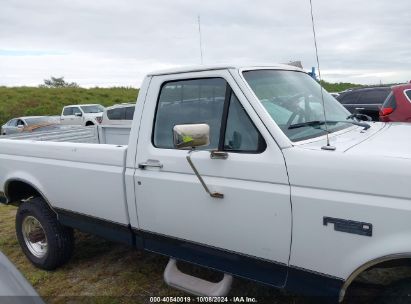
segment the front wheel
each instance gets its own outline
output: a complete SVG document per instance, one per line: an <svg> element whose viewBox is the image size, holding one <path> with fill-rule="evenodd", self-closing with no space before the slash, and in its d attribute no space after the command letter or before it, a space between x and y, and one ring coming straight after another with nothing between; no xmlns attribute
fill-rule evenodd
<svg viewBox="0 0 411 304"><path fill-rule="evenodd" d="M46 270L53 270L67 262L70 258L73 252L74 244L73 230L60 224L57 219L56 215L49 207L42 198L37 197L24 202L19 206L16 217L16 232L19 243L24 253L31 263L37 267Z"/></svg>
<svg viewBox="0 0 411 304"><path fill-rule="evenodd" d="M379 298L377 302L379 304L406 304L411 303L411 279L403 279L393 283L386 288L382 293Z"/></svg>

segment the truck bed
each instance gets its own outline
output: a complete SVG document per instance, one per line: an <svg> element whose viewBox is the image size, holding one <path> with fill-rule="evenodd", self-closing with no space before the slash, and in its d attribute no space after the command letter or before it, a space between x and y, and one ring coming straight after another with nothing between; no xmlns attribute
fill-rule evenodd
<svg viewBox="0 0 411 304"><path fill-rule="evenodd" d="M127 225L129 221L125 195L124 178L127 144L123 145L130 131L130 127L76 127L72 126L50 131L27 133L0 137L0 184L3 188L10 182L26 181L46 197L54 207L64 210L74 210L78 213L96 217Z"/></svg>

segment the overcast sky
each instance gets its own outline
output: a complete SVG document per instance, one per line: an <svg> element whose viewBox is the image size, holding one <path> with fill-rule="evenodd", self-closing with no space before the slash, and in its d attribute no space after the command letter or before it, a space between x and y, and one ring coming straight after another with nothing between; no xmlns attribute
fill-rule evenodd
<svg viewBox="0 0 411 304"><path fill-rule="evenodd" d="M149 1L133 0L2 0L0 10L0 85L38 85L51 76L64 76L67 81L74 81L83 86L128 86L139 87L145 74L151 71L176 66L200 64L200 54L197 16L201 14L201 20L204 64L231 63L245 64L256 63L281 63L300 59L307 70L316 64L310 13L309 0L206 0L153 0ZM411 79L411 0L313 0L320 60L323 79L334 82L345 81L367 84L371 83L404 82Z"/></svg>

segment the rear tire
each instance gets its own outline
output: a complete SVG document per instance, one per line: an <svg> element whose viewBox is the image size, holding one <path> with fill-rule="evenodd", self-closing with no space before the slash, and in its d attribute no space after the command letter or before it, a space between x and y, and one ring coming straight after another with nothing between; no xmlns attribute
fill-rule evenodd
<svg viewBox="0 0 411 304"><path fill-rule="evenodd" d="M46 270L53 270L67 262L71 258L74 247L74 241L73 230L60 224L55 213L53 212L42 198L37 197L24 202L19 206L16 217L16 232L18 241L24 253L31 263L37 267Z"/></svg>

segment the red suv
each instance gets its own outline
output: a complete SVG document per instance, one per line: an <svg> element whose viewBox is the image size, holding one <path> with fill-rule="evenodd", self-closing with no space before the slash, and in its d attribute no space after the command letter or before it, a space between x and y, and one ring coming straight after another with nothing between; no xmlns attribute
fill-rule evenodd
<svg viewBox="0 0 411 304"><path fill-rule="evenodd" d="M387 98L384 102L380 111L380 121L387 122L411 122L411 83L408 84L393 86L390 93Z"/></svg>

